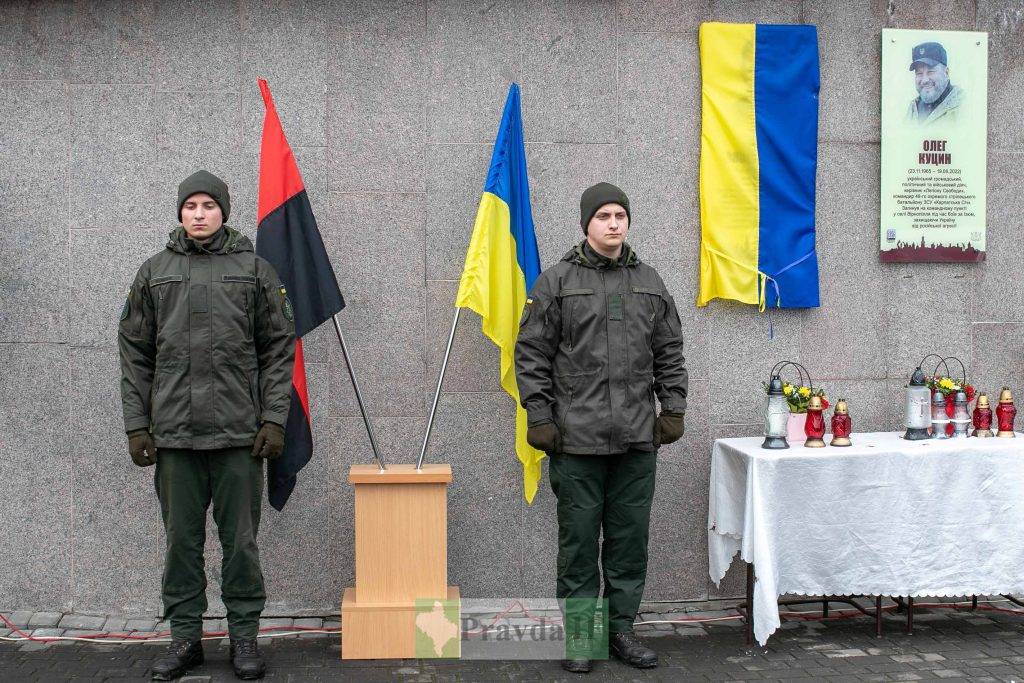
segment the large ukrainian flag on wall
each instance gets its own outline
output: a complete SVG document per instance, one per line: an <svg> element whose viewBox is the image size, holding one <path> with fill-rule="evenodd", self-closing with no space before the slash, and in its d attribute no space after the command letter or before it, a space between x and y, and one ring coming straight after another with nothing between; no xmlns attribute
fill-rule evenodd
<svg viewBox="0 0 1024 683"><path fill-rule="evenodd" d="M524 497L531 503L538 487L544 453L533 448L526 442L527 416L520 404L514 368L514 349L519 330L519 324L527 295L541 271L531 211L522 129L519 86L513 83L510 87L492 154L490 167L479 206L456 301L456 306L470 308L482 317L482 331L500 348L500 383L516 404L516 453L524 468Z"/></svg>
<svg viewBox="0 0 1024 683"><path fill-rule="evenodd" d="M818 268L815 247L815 180L817 157L819 66L816 27L807 25L772 25L703 23L699 33L702 81L702 118L700 166L701 246L700 284L697 306L705 306L714 298L732 299L765 307L801 308L819 306Z"/></svg>

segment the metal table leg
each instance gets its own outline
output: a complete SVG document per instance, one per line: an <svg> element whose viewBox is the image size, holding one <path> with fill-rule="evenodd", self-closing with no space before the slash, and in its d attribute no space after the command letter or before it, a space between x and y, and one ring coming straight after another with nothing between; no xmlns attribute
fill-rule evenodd
<svg viewBox="0 0 1024 683"><path fill-rule="evenodd" d="M876 596L875 607L875 617L876 637L880 638L882 635L882 596Z"/></svg>
<svg viewBox="0 0 1024 683"><path fill-rule="evenodd" d="M753 644L753 627L754 605L754 584L755 576L753 563L747 563L746 584L746 617L745 632L746 644L749 646Z"/></svg>

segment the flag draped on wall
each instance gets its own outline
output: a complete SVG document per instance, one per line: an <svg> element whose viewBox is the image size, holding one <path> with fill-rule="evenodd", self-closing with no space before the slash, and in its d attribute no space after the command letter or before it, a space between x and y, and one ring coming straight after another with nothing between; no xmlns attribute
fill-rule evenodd
<svg viewBox="0 0 1024 683"><path fill-rule="evenodd" d="M533 448L526 442L527 416L520 404L514 369L514 349L526 296L541 271L530 204L518 85L513 83L508 93L460 282L456 306L470 308L482 317L482 330L500 349L500 384L516 403L516 453L524 468L524 496L531 503L537 490L544 453Z"/></svg>
<svg viewBox="0 0 1024 683"><path fill-rule="evenodd" d="M702 84L702 118L700 166L701 246L700 284L697 306L704 306L714 298L732 299L765 307L801 308L819 306L818 269L815 248L815 178L817 162L819 67L816 27L803 25L772 25L704 23L699 32Z"/></svg>
<svg viewBox="0 0 1024 683"><path fill-rule="evenodd" d="M282 455L268 464L268 500L277 509L282 510L296 484L296 475L312 457L311 421L301 338L341 310L345 305L313 214L299 170L285 136L266 81L259 79L259 84L266 110L262 134L259 175L258 222L256 253L272 264L281 280L293 307L296 336L290 411L285 429L285 446Z"/></svg>

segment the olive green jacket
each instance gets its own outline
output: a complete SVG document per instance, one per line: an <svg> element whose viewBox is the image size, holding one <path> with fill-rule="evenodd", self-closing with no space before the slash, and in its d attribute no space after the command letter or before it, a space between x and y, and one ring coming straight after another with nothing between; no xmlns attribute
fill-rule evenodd
<svg viewBox="0 0 1024 683"><path fill-rule="evenodd" d="M213 449L251 445L262 421L286 424L290 401L295 339L292 309L275 271L267 261L255 255L251 240L226 225L205 246L194 242L179 225L171 234L165 250L149 258L138 271L121 315L118 336L122 371L121 386L125 431L149 428L157 447L200 449Z"/></svg>
<svg viewBox="0 0 1024 683"><path fill-rule="evenodd" d="M665 412L685 414L688 376L684 363L681 324L675 304L654 268L641 262L627 244L617 262L599 255L584 241L539 276L525 306L515 351L516 377L522 405L527 410L529 426L554 422L561 432L563 453L606 454L626 452L630 449L654 450L655 394Z"/></svg>

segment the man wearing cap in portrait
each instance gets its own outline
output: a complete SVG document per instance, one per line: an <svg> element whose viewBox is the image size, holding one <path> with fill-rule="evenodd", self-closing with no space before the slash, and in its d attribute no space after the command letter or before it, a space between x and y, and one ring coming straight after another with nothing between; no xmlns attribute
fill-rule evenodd
<svg viewBox="0 0 1024 683"><path fill-rule="evenodd" d="M925 42L914 47L912 51L912 61L909 68L915 75L915 86L919 96L910 102L906 116L906 122L921 125L931 125L941 120L945 124L956 123L957 112L964 99L963 90L950 82L947 53L943 46L936 42Z"/></svg>

